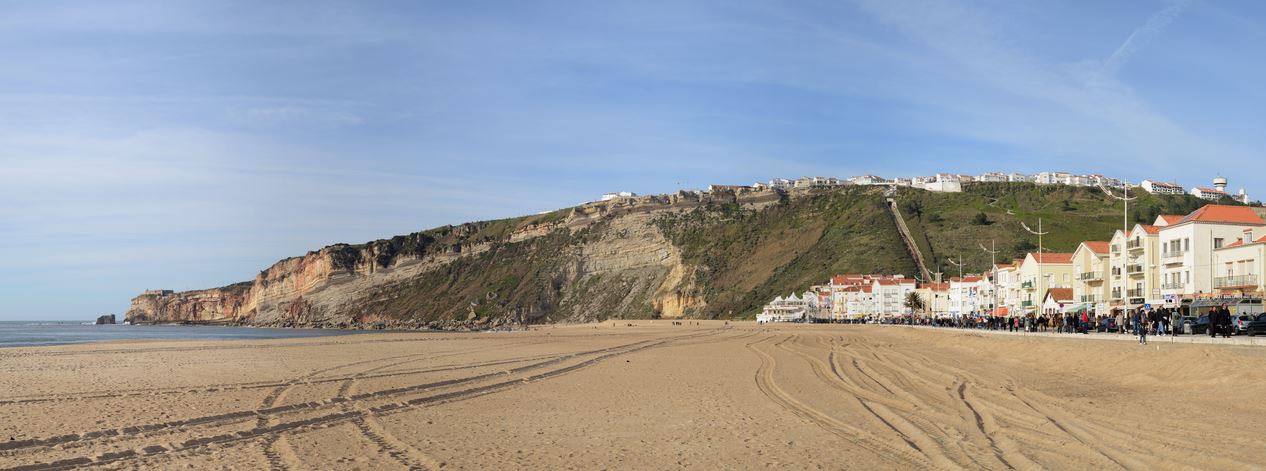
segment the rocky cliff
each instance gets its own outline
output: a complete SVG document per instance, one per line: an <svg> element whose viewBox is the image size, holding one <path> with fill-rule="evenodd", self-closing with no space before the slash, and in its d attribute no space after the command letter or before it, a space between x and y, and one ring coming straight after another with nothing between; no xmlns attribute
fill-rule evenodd
<svg viewBox="0 0 1266 471"><path fill-rule="evenodd" d="M770 191L729 191L710 194L691 192L614 200L533 216L444 227L359 245L338 244L279 262L259 273L254 280L224 287L185 292L152 291L134 298L125 319L133 323L191 323L283 326L361 327L366 326L422 327L496 326L501 324L600 319L611 317L674 317L703 315L707 304L693 276L697 268L684 263L679 249L670 242L653 222L663 214L702 211L723 206L740 207L752 212L789 199L786 194Z"/></svg>
<svg viewBox="0 0 1266 471"><path fill-rule="evenodd" d="M250 281L219 288L177 293L156 290L134 298L125 319L134 323L215 323L275 326L464 328L533 323L590 321L611 318L750 317L771 298L804 289L838 273L918 273L886 205L882 187L845 187L793 192L727 190L708 193L690 192L613 200L532 216L443 227L358 245L339 244L275 263ZM988 270L990 259L977 248L982 241L996 241L1002 262L1034 248L1034 242L1018 224L1043 216L1052 235L1046 238L1047 250L1070 251L1082 240L1106 240L1120 224L1120 206L1096 189L1023 185L969 185L961 195L902 190L894 196L918 245L934 271L948 271L940 264L949 254L963 257L972 270ZM1131 206L1138 221L1187 210L1201 203L1193 198L1143 196ZM987 224L980 224L976 213L986 213Z"/></svg>

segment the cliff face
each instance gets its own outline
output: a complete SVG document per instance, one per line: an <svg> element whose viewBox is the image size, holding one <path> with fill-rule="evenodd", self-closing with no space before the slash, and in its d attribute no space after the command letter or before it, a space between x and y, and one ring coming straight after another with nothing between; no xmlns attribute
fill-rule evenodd
<svg viewBox="0 0 1266 471"><path fill-rule="evenodd" d="M156 292L135 297L126 319L134 323L192 322L287 326L487 327L510 323L576 322L611 318L750 317L769 299L801 290L839 273L918 273L885 203L881 187L845 187L788 193L745 190L676 194L612 200L534 216L444 227L359 245L338 244L276 263L250 281L225 287L180 293ZM1044 240L1048 250L1071 251L1079 241L1107 238L1120 224L1119 206L1096 189L979 183L967 186L962 194L944 194L902 189L893 196L932 271L949 272L941 263L948 255L962 256L972 270L987 270L991 259L977 248L982 241L996 241L1000 261L1020 256L1036 246L1019 223L1043 217L1053 234ZM1201 203L1193 198L1143 195L1132 205L1137 220L1151 220L1155 213L1177 214ZM987 214L988 224L972 223L979 212Z"/></svg>
<svg viewBox="0 0 1266 471"><path fill-rule="evenodd" d="M355 246L340 244L281 261L261 272L254 280L225 287L177 293L165 292L147 293L134 298L125 319L133 323L192 323L348 327L376 325L448 327L587 320L615 317L676 317L704 314L707 303L692 275L699 269L684 263L679 251L653 223L661 214L702 211L725 204L756 212L787 197L777 192L754 191L711 194L687 193L615 200L534 216L445 227Z"/></svg>

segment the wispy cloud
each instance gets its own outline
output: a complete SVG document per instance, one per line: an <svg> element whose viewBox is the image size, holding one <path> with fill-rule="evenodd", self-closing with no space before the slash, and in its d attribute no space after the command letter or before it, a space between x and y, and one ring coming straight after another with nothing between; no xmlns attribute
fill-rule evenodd
<svg viewBox="0 0 1266 471"><path fill-rule="evenodd" d="M1154 37L1158 35L1181 14L1184 9L1190 4L1190 0L1177 0L1170 5L1154 14L1141 26L1133 31L1108 59L1104 61L1103 69L1106 74L1114 74L1123 67L1136 52L1147 45Z"/></svg>

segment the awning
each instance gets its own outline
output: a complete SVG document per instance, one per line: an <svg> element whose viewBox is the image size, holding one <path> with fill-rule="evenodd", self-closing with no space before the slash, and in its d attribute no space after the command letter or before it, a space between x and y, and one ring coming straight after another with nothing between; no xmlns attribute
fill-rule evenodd
<svg viewBox="0 0 1266 471"><path fill-rule="evenodd" d="M1079 304L1065 309L1064 313L1068 313L1079 314L1085 312L1089 310L1089 304L1083 304Z"/></svg>
<svg viewBox="0 0 1266 471"><path fill-rule="evenodd" d="M998 316L1008 316L1009 314L1009 308L1007 307L1000 307L996 309L995 315Z"/></svg>
<svg viewBox="0 0 1266 471"><path fill-rule="evenodd" d="M1194 308L1207 307L1218 306L1224 303L1232 304L1235 302L1219 298L1198 298L1190 305Z"/></svg>

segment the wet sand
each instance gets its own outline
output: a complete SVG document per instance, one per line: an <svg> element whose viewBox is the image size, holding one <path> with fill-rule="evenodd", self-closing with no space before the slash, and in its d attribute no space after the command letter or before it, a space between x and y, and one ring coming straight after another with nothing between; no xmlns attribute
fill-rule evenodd
<svg viewBox="0 0 1266 471"><path fill-rule="evenodd" d="M384 334L260 341L118 343L0 350L0 470L34 464L36 469L110 468L279 469L757 469L1245 469L1266 467L1265 347L1099 342L876 326L757 325L744 323L672 326L667 320L550 328L514 333Z"/></svg>

